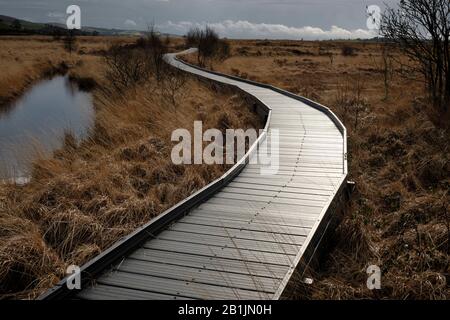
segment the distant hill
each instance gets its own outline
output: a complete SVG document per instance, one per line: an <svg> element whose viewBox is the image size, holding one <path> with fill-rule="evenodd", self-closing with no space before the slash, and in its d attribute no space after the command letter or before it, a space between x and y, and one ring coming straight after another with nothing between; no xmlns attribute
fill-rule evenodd
<svg viewBox="0 0 450 320"><path fill-rule="evenodd" d="M14 28L14 21L18 20L22 26L23 27L27 29L38 29L42 28L42 24L29 22L24 20L17 19L12 17L1 15L0 16L0 27L3 28Z"/></svg>
<svg viewBox="0 0 450 320"><path fill-rule="evenodd" d="M83 32L90 33L95 33L99 35L141 35L145 33L142 31L135 30L113 29L104 28L87 26L86 27L82 27L81 31ZM47 23L50 25L64 29L66 29L66 25L65 24L57 23Z"/></svg>
<svg viewBox="0 0 450 320"><path fill-rule="evenodd" d="M61 32L65 31L65 28L60 27L49 24L43 23L36 23L4 15L0 15L0 34L53 34L58 31Z"/></svg>
<svg viewBox="0 0 450 320"><path fill-rule="evenodd" d="M0 35L20 35L33 34L52 35L65 33L67 29L65 24L52 22L44 23L37 23L15 18L10 16L0 15ZM93 35L116 36L134 35L139 36L146 33L143 31L135 30L113 29L87 26L76 32L81 35ZM168 34L162 34L166 35L175 36Z"/></svg>

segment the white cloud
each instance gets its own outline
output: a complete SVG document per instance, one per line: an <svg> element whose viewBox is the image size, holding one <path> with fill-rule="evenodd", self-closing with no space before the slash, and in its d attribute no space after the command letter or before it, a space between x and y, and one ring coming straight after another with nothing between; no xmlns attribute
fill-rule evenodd
<svg viewBox="0 0 450 320"><path fill-rule="evenodd" d="M128 27L136 27L137 25L138 24L134 21L130 19L126 19L128 20L125 20L124 25Z"/></svg>
<svg viewBox="0 0 450 320"><path fill-rule="evenodd" d="M332 26L328 31L317 27L308 26L302 27L290 27L285 25L279 24L253 23L248 21L241 21L225 20L221 22L207 24L219 33L223 37L250 39L254 38L258 39L303 39L307 40L320 39L344 39L371 38L377 35L374 31L363 29L348 30L337 26ZM207 23L203 22L201 23L185 21L175 22L170 21L158 27L163 31L184 34L192 27L204 27Z"/></svg>

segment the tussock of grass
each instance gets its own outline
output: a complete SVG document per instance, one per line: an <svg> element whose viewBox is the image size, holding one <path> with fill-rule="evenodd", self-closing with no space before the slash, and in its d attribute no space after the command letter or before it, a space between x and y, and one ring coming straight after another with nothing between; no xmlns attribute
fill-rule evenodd
<svg viewBox="0 0 450 320"><path fill-rule="evenodd" d="M1 227L0 234L0 286L5 298L15 296L14 292L21 291L21 297L32 297L34 291L44 289L57 281L58 275L63 271L63 264L59 257L47 244L42 237L39 227L31 221L14 214L8 214L2 211L0 213L0 223Z"/></svg>

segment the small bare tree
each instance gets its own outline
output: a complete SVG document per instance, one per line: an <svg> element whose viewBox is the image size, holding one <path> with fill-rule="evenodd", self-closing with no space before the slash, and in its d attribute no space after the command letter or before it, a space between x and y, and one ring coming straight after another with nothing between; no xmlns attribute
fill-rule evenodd
<svg viewBox="0 0 450 320"><path fill-rule="evenodd" d="M360 122L361 114L365 111L367 107L367 103L363 96L363 92L365 89L363 80L361 76L356 76L355 78L348 76L343 81L338 83L336 89L336 93L334 103L340 110L340 114L345 124L348 121L352 121L351 116L353 116L353 124L354 130L358 128Z"/></svg>
<svg viewBox="0 0 450 320"><path fill-rule="evenodd" d="M201 30L197 27L193 28L191 28L187 33L185 37L185 42L186 48L194 47L198 46L199 41L202 36L202 30Z"/></svg>
<svg viewBox="0 0 450 320"><path fill-rule="evenodd" d="M186 46L189 47L196 46L198 49L198 61L199 65L204 66L210 61L214 59L225 60L230 54L230 47L228 42L224 39L220 39L217 33L213 29L208 26L206 26L204 30L198 28L194 28L188 31L186 38Z"/></svg>
<svg viewBox="0 0 450 320"><path fill-rule="evenodd" d="M105 62L107 67L106 74L106 78L109 79L116 89L121 90L130 87L132 87L141 82L147 80L151 72L150 60L143 50L135 48L123 47L117 45L113 45L104 56Z"/></svg>
<svg viewBox="0 0 450 320"><path fill-rule="evenodd" d="M187 81L186 75L182 72L170 66L166 66L164 69L164 74L162 78L161 85L162 96L172 104L175 109L176 109L178 105L178 101L179 97L184 93L183 89Z"/></svg>
<svg viewBox="0 0 450 320"><path fill-rule="evenodd" d="M430 97L434 105L444 111L448 111L448 107L450 103L450 51L449 47L450 37L450 0L401 0L397 9L388 8L383 16L381 27L381 33L388 39L397 44L404 54L414 62L413 65L408 65L409 73L413 72L417 72L423 75Z"/></svg>
<svg viewBox="0 0 450 320"><path fill-rule="evenodd" d="M164 66L163 56L168 51L162 40L159 31L157 31L153 23L149 25L145 43L145 49L148 55L151 60L155 77L158 82L162 80L162 74Z"/></svg>

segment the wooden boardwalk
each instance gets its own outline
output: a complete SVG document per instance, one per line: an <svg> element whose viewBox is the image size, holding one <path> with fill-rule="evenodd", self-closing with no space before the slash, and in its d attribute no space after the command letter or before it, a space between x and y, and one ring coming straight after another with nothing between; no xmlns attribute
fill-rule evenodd
<svg viewBox="0 0 450 320"><path fill-rule="evenodd" d="M205 201L201 202L177 219L163 226L157 234L150 234L134 248L128 251L108 269L95 279L95 283L77 293L77 298L88 299L279 299L299 261L311 258L332 214L330 205L345 184L347 173L346 148L346 131L338 119L326 108L278 89L208 72L180 62L172 53L164 58L175 67L213 81L237 87L255 98L268 108L266 139L271 140L271 129L279 129L279 172L271 176L261 176L259 164L249 164Z"/></svg>

